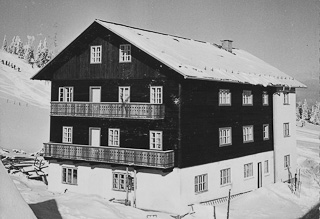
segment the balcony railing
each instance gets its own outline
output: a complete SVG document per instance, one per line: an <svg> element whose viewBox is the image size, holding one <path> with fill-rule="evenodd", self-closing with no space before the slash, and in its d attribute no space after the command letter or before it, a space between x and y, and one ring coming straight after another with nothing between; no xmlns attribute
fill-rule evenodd
<svg viewBox="0 0 320 219"><path fill-rule="evenodd" d="M107 147L103 146L99 147L95 146L77 145L72 144L52 143L44 143L44 156L53 158L89 161L106 163L138 166L158 168L165 169L174 167L174 150L164 151L160 151L137 149L126 148L116 147Z"/></svg>
<svg viewBox="0 0 320 219"><path fill-rule="evenodd" d="M85 117L93 117L116 118L120 118L143 119L163 119L165 112L165 108L163 104L137 103L125 103L103 102L51 102L51 116L62 116Z"/></svg>

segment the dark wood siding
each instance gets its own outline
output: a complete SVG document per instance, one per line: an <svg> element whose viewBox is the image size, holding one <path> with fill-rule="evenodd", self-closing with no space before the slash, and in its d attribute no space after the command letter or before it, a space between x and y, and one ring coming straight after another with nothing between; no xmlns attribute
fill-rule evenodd
<svg viewBox="0 0 320 219"><path fill-rule="evenodd" d="M273 150L273 145L272 130L273 124L272 89L259 86L246 85L227 83L209 82L193 80L186 80L182 86L182 100L181 123L182 144L181 155L182 158L180 163L181 167L186 167L229 159ZM219 147L219 128L224 127L232 127L232 145L228 146ZM231 90L232 106L219 106L219 89L227 89ZM254 125L254 142L247 143L243 143L243 138L242 127L248 125ZM242 90L251 90L253 94L253 106L242 106ZM269 124L270 140L263 140L263 124ZM262 106L262 91L267 91L269 95L269 106Z"/></svg>

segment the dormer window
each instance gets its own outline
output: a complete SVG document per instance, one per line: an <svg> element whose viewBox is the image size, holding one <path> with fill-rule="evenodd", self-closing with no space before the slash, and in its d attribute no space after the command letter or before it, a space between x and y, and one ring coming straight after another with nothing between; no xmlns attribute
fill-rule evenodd
<svg viewBox="0 0 320 219"><path fill-rule="evenodd" d="M101 45L99 46L91 46L90 59L90 64L97 64L101 63L102 57L102 47Z"/></svg>
<svg viewBox="0 0 320 219"><path fill-rule="evenodd" d="M122 44L120 45L119 54L119 62L122 63L131 62L131 45L129 44Z"/></svg>

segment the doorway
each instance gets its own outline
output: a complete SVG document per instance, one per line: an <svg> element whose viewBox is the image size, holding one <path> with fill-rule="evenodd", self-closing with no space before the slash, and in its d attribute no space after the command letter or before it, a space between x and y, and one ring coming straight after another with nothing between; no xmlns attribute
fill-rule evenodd
<svg viewBox="0 0 320 219"><path fill-rule="evenodd" d="M99 128L91 128L93 127L89 128L89 145L94 146L100 146L100 137L101 129Z"/></svg>
<svg viewBox="0 0 320 219"><path fill-rule="evenodd" d="M262 163L260 162L258 162L258 172L257 170L258 176L258 188L262 187Z"/></svg>
<svg viewBox="0 0 320 219"><path fill-rule="evenodd" d="M101 102L101 87L90 87L90 102Z"/></svg>

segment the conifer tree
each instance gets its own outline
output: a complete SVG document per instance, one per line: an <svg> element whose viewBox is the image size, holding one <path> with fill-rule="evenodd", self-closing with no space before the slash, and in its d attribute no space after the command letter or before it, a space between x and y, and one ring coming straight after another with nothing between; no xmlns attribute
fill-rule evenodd
<svg viewBox="0 0 320 219"><path fill-rule="evenodd" d="M310 118L309 109L308 104L306 99L305 99L303 104L302 105L302 113L301 118L304 120L309 120Z"/></svg>
<svg viewBox="0 0 320 219"><path fill-rule="evenodd" d="M2 46L2 50L7 51L8 48L6 47L8 47L6 37L6 36L5 34Z"/></svg>

